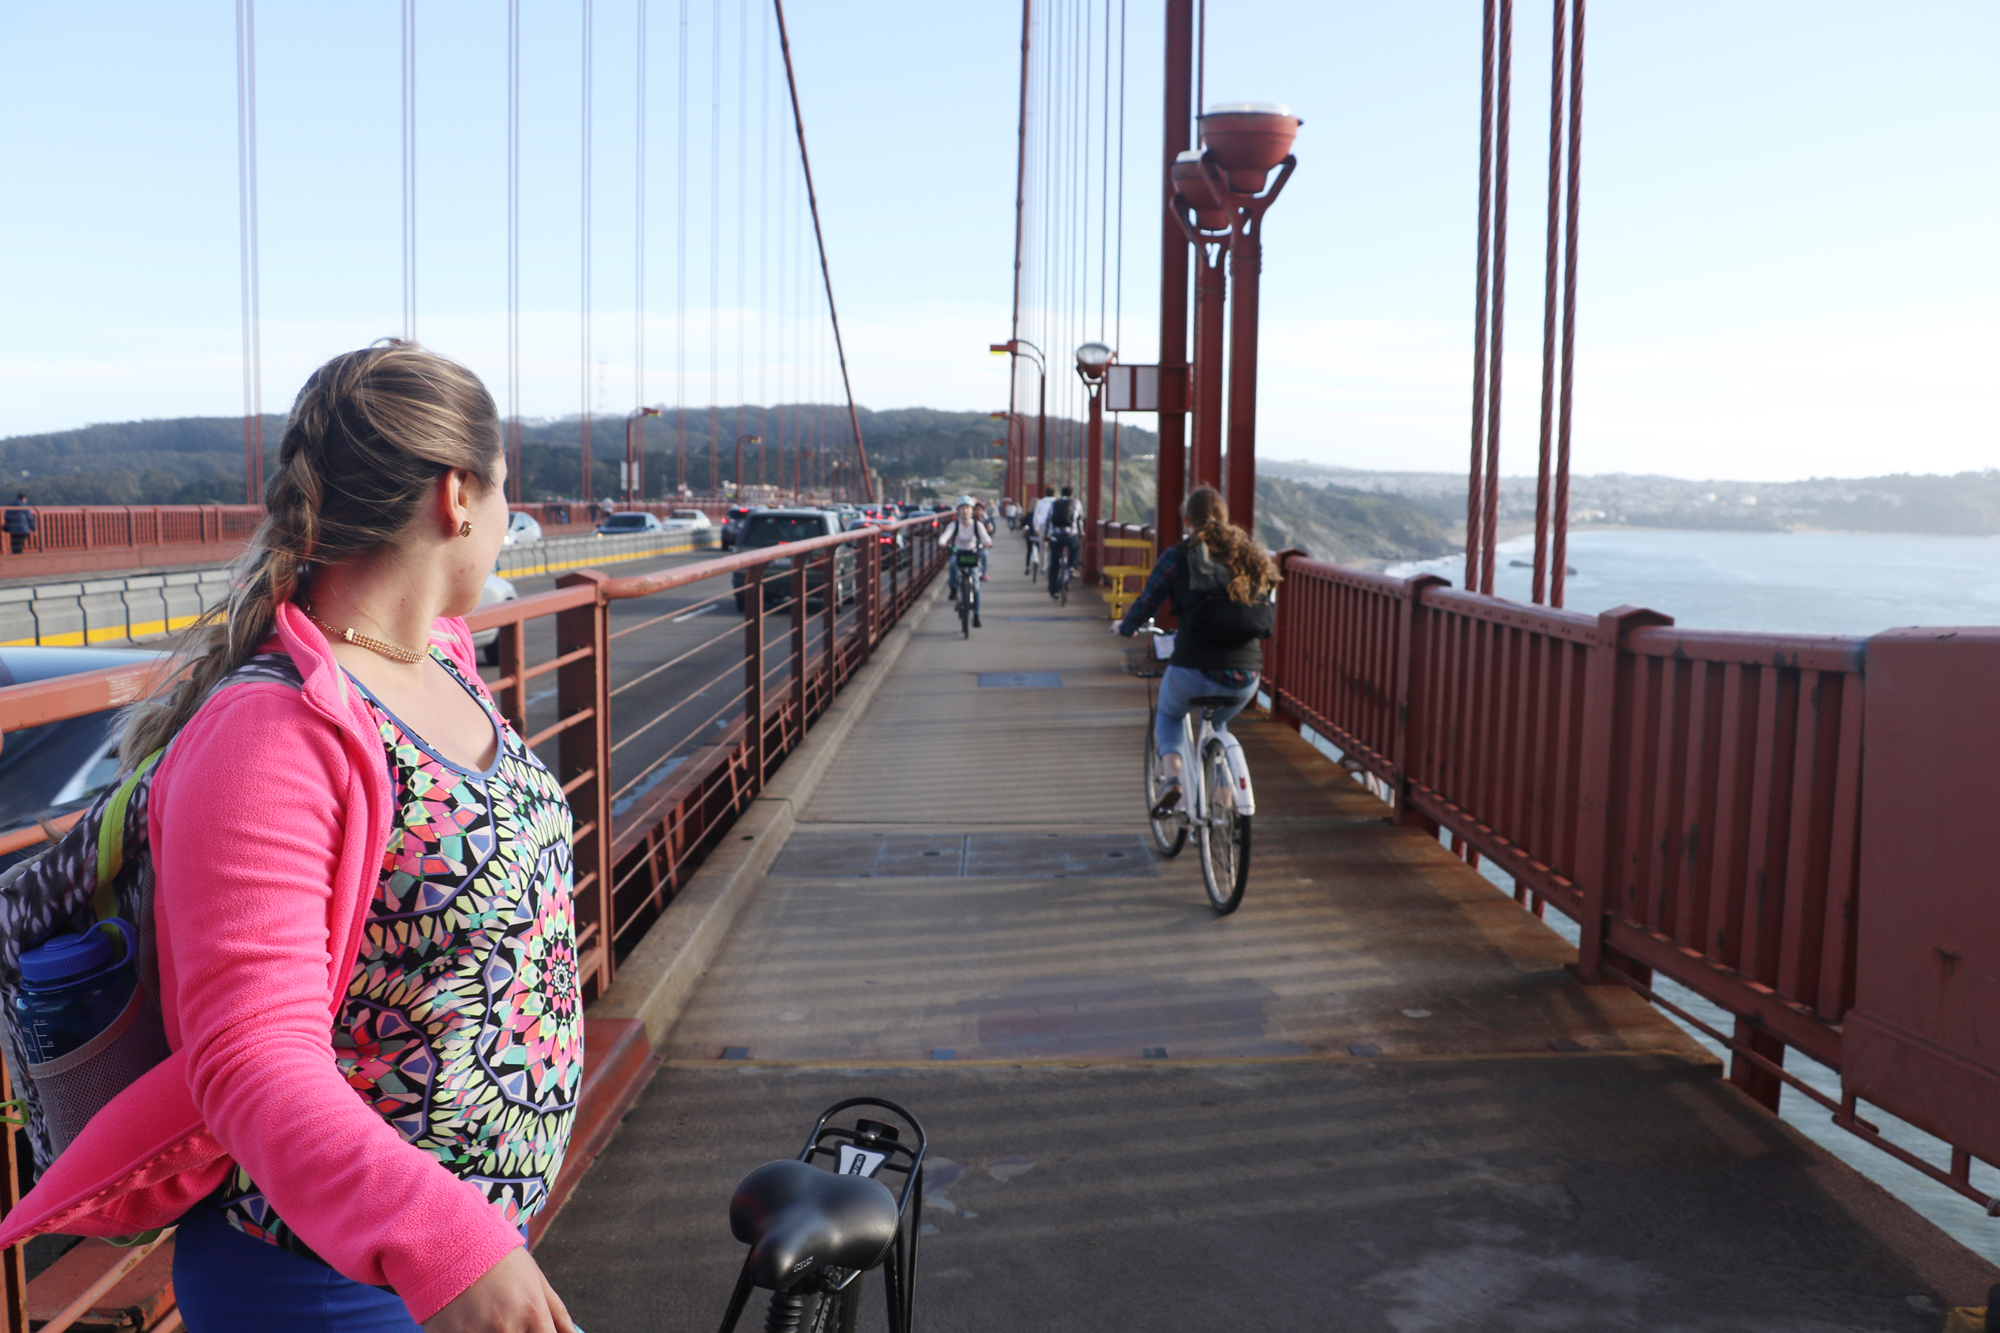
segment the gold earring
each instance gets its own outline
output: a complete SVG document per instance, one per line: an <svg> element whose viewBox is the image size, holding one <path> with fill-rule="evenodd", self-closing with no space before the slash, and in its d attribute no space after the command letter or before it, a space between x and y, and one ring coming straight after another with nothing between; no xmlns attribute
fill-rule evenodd
<svg viewBox="0 0 2000 1333"><path fill-rule="evenodd" d="M472 526L468 520L461 522L458 531L458 536L463 537L469 537L472 532Z"/></svg>

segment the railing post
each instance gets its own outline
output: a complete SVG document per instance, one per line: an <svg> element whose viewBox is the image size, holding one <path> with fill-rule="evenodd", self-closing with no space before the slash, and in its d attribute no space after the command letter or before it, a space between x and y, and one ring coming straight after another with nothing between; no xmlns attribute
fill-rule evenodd
<svg viewBox="0 0 2000 1333"><path fill-rule="evenodd" d="M1576 879L1581 906L1578 976L1587 984L1601 984L1601 966L1607 960L1644 985L1650 978L1650 969L1607 948L1603 943L1607 898L1617 872L1607 861L1616 842L1612 821L1620 816L1623 805L1619 766L1623 749L1620 725L1629 709L1620 705L1620 658L1625 634L1644 626L1670 626L1673 618L1642 608L1622 606L1601 614L1586 664L1579 769Z"/></svg>
<svg viewBox="0 0 2000 1333"><path fill-rule="evenodd" d="M1431 619L1425 600L1430 589L1450 586L1449 581L1438 575L1421 575L1408 580L1408 595L1399 606L1394 683L1395 714L1389 756L1393 775L1392 785L1399 823L1420 826L1435 837L1438 824L1415 809L1409 798L1408 785L1428 738L1430 718L1424 710L1433 703L1428 690Z"/></svg>
<svg viewBox="0 0 2000 1333"><path fill-rule="evenodd" d="M827 551L827 584L834 589L834 595L823 599L824 625L822 655L824 659L824 706L830 706L832 698L839 686L837 613L840 602L838 594L838 549ZM859 594L859 575L857 571L856 584L857 606Z"/></svg>
<svg viewBox="0 0 2000 1333"><path fill-rule="evenodd" d="M557 587L593 586L598 594L591 603L556 614L557 655L587 650L589 655L557 669L558 715L565 721L588 713L588 720L569 726L558 738L558 772L569 796L576 831L573 844L576 918L581 955L579 969L585 983L597 982L592 1000L609 989L615 967L613 944L615 926L611 879L609 675L608 608L602 589L609 577L589 569L568 573L557 580Z"/></svg>
<svg viewBox="0 0 2000 1333"><path fill-rule="evenodd" d="M1291 562L1309 556L1302 548L1287 548L1276 553L1273 558L1280 575L1281 585L1277 593L1276 624L1270 648L1265 655L1264 683L1271 697L1271 718L1296 731L1301 727L1300 719L1283 706L1279 694L1281 686L1294 675L1297 655L1293 646L1299 636L1297 602L1283 593L1282 581Z"/></svg>
<svg viewBox="0 0 2000 1333"><path fill-rule="evenodd" d="M882 631L880 608L880 568L879 543L870 545L857 561L858 582L865 587L865 613L862 619L862 630L858 665L869 660L874 644Z"/></svg>
<svg viewBox="0 0 2000 1333"><path fill-rule="evenodd" d="M793 576L793 601L791 621L791 704L795 717L798 741L802 742L808 722L806 682L807 657L806 649L807 597L809 556L802 556L794 561ZM830 563L822 593L823 606L838 602L838 588L836 571Z"/></svg>
<svg viewBox="0 0 2000 1333"><path fill-rule="evenodd" d="M746 756L751 776L751 796L762 790L765 777L765 747L763 669L764 618L763 595L768 563L759 563L745 572L745 698L744 707Z"/></svg>
<svg viewBox="0 0 2000 1333"><path fill-rule="evenodd" d="M522 737L530 735L526 715L526 686L521 675L526 668L525 621L515 621L500 628L496 646L498 650L498 665L501 676L511 682L500 691L497 702L503 715Z"/></svg>

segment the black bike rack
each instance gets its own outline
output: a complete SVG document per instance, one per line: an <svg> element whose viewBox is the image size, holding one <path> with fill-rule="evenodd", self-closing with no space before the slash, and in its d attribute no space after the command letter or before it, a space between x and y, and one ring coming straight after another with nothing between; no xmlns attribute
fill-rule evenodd
<svg viewBox="0 0 2000 1333"><path fill-rule="evenodd" d="M868 1096L842 1099L821 1113L796 1160L820 1166L823 1158L838 1164L842 1144L885 1155L871 1176L894 1171L905 1177L897 1197L898 1220L895 1238L879 1264L883 1271L890 1333L912 1333L917 1259L922 1222L923 1164L928 1139L918 1118L896 1103ZM747 1255L718 1333L733 1333L754 1289ZM884 1111L902 1122L914 1136L914 1144L905 1143L896 1125L859 1117L852 1126L829 1123L842 1112L865 1107ZM825 1290L840 1291L869 1270L854 1270Z"/></svg>

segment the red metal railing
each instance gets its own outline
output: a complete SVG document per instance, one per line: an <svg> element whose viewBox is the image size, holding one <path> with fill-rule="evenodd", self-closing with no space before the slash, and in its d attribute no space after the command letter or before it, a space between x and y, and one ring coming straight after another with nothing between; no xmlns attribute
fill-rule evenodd
<svg viewBox="0 0 2000 1333"><path fill-rule="evenodd" d="M915 602L943 562L931 517L743 552L644 576L615 578L587 569L563 577L555 591L487 608L467 618L475 632L497 628L497 669L485 673L500 709L561 780L572 807L578 947L587 1000L602 995L628 952L889 630ZM150 689L157 667L141 663L0 690L0 734L118 707ZM45 836L38 826L0 834L0 856L32 845ZM6 1281L12 1333L27 1330L18 1281ZM0 1255L5 1274L20 1274L19 1247ZM19 1199L11 1170L3 1193L8 1209ZM75 821L73 814L52 822L60 830Z"/></svg>
<svg viewBox="0 0 2000 1333"><path fill-rule="evenodd" d="M36 529L20 554L31 555L129 547L194 544L238 544L252 535L263 514L262 506L78 506L34 507ZM12 553L12 542L0 542L0 568Z"/></svg>
<svg viewBox="0 0 2000 1333"><path fill-rule="evenodd" d="M1405 820L1447 833L1468 858L1484 856L1515 878L1517 897L1539 912L1550 903L1579 922L1582 977L1618 981L1681 1013L1653 990L1653 975L1668 977L1734 1015L1734 1032L1712 1034L1733 1050L1731 1080L1774 1109L1782 1082L1829 1106L1837 1121L1950 1187L1989 1204L1968 1178L1973 1149L1992 1155L1991 1134L1953 1131L1977 1120L1966 1107L1941 1106L1934 1083L1917 1100L1878 1078L1865 1091L1872 1102L1946 1139L1953 1162L1944 1170L1884 1141L1858 1114L1851 1082L1838 1104L1782 1069L1787 1046L1842 1071L1852 1043L1844 1025L1873 960L1888 956L1860 936L1863 840L1887 838L1864 819L1863 719L1867 694L1864 639L1685 631L1655 612L1625 607L1595 617L1452 590L1435 577L1400 580L1284 553L1277 633L1267 653L1266 681L1277 716L1322 734L1354 769L1378 780ZM1952 899L1955 888L1911 874L1873 889L1900 902ZM1981 1048L1933 1053L1921 1040L1901 1038L1894 1059L1931 1059L1957 1070L1991 1056ZM1984 1003L1970 991L1939 989L1940 1006ZM1965 1075L1965 1097L1991 1091L1991 1075ZM1926 990L1924 979L1897 978L1896 993Z"/></svg>

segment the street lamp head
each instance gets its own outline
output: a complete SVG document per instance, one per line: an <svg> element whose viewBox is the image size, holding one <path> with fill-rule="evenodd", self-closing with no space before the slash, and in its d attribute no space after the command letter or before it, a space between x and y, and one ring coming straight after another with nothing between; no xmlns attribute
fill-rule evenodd
<svg viewBox="0 0 2000 1333"><path fill-rule="evenodd" d="M1006 355L1012 353L1015 349L1012 342L990 344L989 350L993 355Z"/></svg>
<svg viewBox="0 0 2000 1333"><path fill-rule="evenodd" d="M1088 342L1076 348L1075 357L1077 372L1087 382L1095 383L1102 379L1106 368L1115 355L1113 348L1098 342Z"/></svg>
<svg viewBox="0 0 2000 1333"><path fill-rule="evenodd" d="M1282 103L1241 102L1215 105L1200 118L1202 140L1226 175L1230 191L1251 196L1262 192L1269 172L1284 161L1303 122Z"/></svg>
<svg viewBox="0 0 2000 1333"><path fill-rule="evenodd" d="M1233 210L1217 198L1201 168L1201 151L1190 150L1179 153L1170 171L1170 179L1179 198L1195 211L1197 229L1207 232L1221 232L1230 230Z"/></svg>

